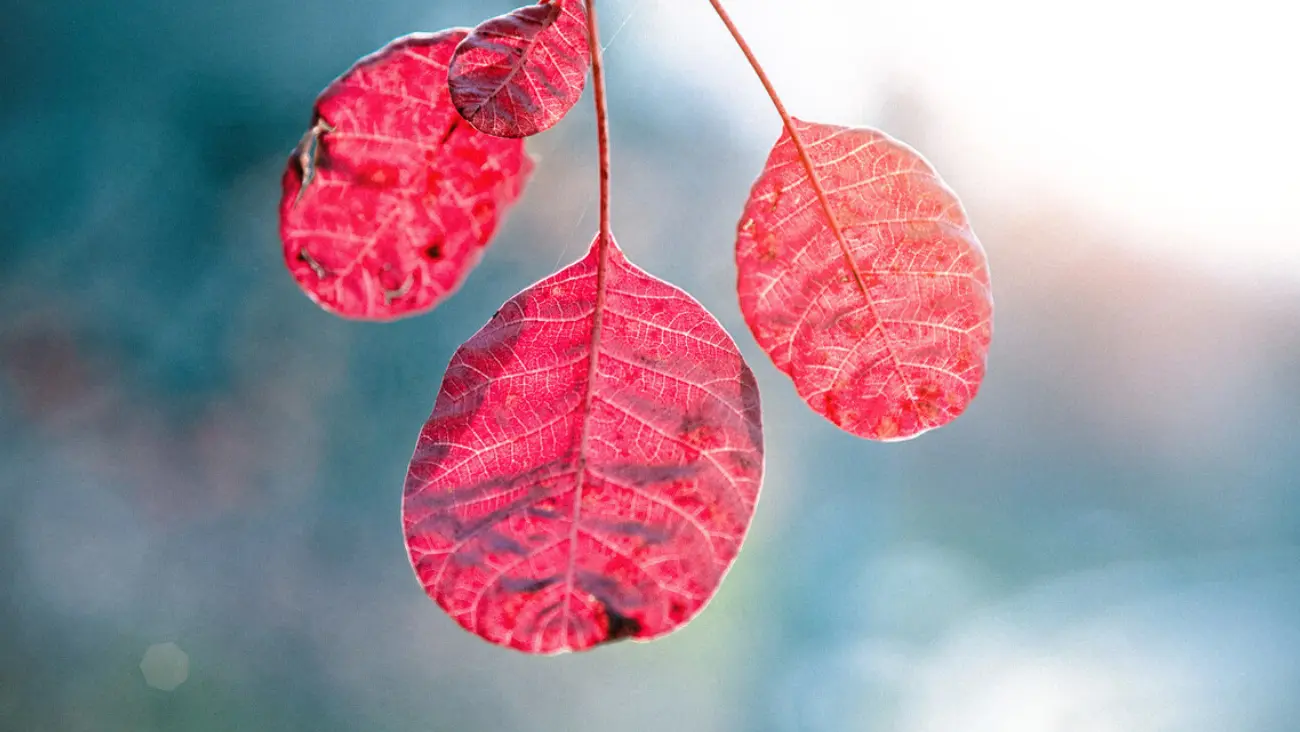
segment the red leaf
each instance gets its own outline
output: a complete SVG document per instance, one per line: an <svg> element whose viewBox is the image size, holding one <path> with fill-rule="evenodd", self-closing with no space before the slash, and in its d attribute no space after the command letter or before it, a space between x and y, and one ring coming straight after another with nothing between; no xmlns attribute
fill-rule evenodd
<svg viewBox="0 0 1300 732"><path fill-rule="evenodd" d="M421 432L404 488L403 520L411 562L427 593L463 627L494 643L537 654L581 649L625 637L649 639L666 634L695 616L714 593L740 548L758 498L763 462L759 394L751 371L721 325L689 295L629 264L611 241L603 299L598 294L598 246L583 259L514 296L453 356L430 418Z"/></svg>
<svg viewBox="0 0 1300 732"><path fill-rule="evenodd" d="M788 131L784 132L753 188L738 228L737 255L741 309L756 339L814 410L852 434L876 440L903 440L947 423L961 414L976 395L982 379L992 330L992 303L986 258L958 200L919 153L878 131L794 121L817 174L811 180ZM819 200L816 184L825 192L833 223Z"/></svg>
<svg viewBox="0 0 1300 732"><path fill-rule="evenodd" d="M524 137L549 129L569 111L581 96L590 62L585 6L581 0L543 0L538 4L525 7L481 23L457 48L450 64L450 86L453 103L463 116L478 130L502 137Z"/></svg>
<svg viewBox="0 0 1300 732"><path fill-rule="evenodd" d="M281 233L286 264L301 288L324 309L344 317L368 320L390 320L428 311L454 291L477 262L509 206L517 200L533 168L521 142L486 135L465 124L450 102L447 87L446 64L467 30L449 30L434 34L415 34L400 38L360 61L323 91L316 103L314 124L290 160L282 182Z"/></svg>

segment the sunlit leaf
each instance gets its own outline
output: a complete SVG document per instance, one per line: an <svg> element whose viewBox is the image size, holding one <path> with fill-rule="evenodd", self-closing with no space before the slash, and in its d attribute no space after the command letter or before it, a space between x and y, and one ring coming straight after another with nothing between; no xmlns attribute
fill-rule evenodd
<svg viewBox="0 0 1300 732"><path fill-rule="evenodd" d="M689 295L631 265L611 241L603 295L598 290L598 246L579 261L511 298L452 358L431 416L420 434L405 485L403 519L411 562L427 593L463 627L492 642L528 652L545 653L584 649L620 638L651 639L681 626L705 606L739 551L757 501L764 461L759 396L753 375L721 325Z"/></svg>
<svg viewBox="0 0 1300 732"><path fill-rule="evenodd" d="M318 97L312 126L289 161L283 180L281 232L286 265L304 292L326 310L351 319L389 320L428 311L454 291L480 258L506 212L519 196L533 168L521 141L500 139L472 129L452 106L447 88L447 63L466 30L404 36L357 63Z"/></svg>
<svg viewBox="0 0 1300 732"><path fill-rule="evenodd" d="M586 14L582 0L544 0L480 24L457 48L450 65L451 99L464 118L480 131L503 137L524 137L549 129L569 111L581 96L590 62Z"/></svg>
<svg viewBox="0 0 1300 732"><path fill-rule="evenodd" d="M816 177L810 177L788 131L783 132L753 188L739 224L736 251L741 309L756 339L777 366L792 379L801 397L816 411L850 433L876 440L905 439L945 424L960 415L974 399L982 381L992 330L992 302L986 258L958 199L919 153L878 131L795 121L795 126L808 151ZM819 199L817 186L825 192L830 215Z"/></svg>

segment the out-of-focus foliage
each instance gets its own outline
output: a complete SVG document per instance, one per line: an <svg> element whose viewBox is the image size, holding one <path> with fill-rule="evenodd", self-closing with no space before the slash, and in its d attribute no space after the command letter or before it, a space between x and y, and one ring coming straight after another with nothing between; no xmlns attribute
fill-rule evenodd
<svg viewBox="0 0 1300 732"><path fill-rule="evenodd" d="M0 592L0 728L19 730L676 730L1020 730L1281 730L1300 721L1300 326L1300 295L1186 267L1173 248L1141 248L1143 234L1100 223L1079 203L1003 193L944 131L952 122L901 96L860 118L923 150L959 192L988 251L999 315L986 383L961 421L908 444L866 445L812 416L749 339L735 301L731 244L740 209L765 151L736 145L730 121L625 39L610 46L619 243L646 269L696 294L737 337L764 389L768 476L750 539L718 597L690 627L648 646L625 644L560 658L526 658L466 635L425 598L406 561L398 518L403 471L452 351L510 295L580 254L595 232L594 142L588 98L556 129L529 143L540 164L529 193L464 289L429 316L382 326L345 322L317 310L282 271L276 238L279 171L308 122L314 95L357 57L408 31L470 24L510 9L509 3L271 2L77 4L18 1L0 25L0 61L10 73L0 89L0 214ZM170 692L149 686L140 666L149 648L171 642L187 656L187 679ZM616 28L634 3L612 3L606 22ZM683 125L682 105L703 115Z"/></svg>

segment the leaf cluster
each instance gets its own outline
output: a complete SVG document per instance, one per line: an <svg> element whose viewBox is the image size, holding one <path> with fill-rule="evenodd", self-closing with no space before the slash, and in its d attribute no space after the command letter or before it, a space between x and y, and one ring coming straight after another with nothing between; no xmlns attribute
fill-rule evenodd
<svg viewBox="0 0 1300 732"><path fill-rule="evenodd" d="M594 80L600 154L601 226L586 256L513 296L452 358L431 414L420 433L404 487L403 524L412 567L427 593L463 627L494 643L537 654L581 650L622 638L647 640L674 631L705 607L737 556L757 504L765 459L758 386L730 334L690 295L636 267L618 250L609 216L610 158L603 72L594 0L543 0L475 27L404 36L356 63L318 96L311 125L289 160L283 180L281 235L286 266L304 292L324 309L345 318L385 321L428 312L453 293L480 259L504 217L523 192L534 167L523 140L556 125L581 97L589 72ZM993 328L988 263L959 200L920 154L880 131L801 121L790 116L719 0L710 0L773 99L784 127L740 215L736 237L737 295L750 333L814 411L851 434L879 441L908 439L953 421L973 401L982 380Z"/></svg>

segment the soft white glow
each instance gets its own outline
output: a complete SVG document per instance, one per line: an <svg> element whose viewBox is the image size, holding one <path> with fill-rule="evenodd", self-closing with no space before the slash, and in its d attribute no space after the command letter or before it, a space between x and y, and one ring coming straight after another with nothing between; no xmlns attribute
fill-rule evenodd
<svg viewBox="0 0 1300 732"><path fill-rule="evenodd" d="M1103 0L1078 5L1023 0L881 2L877 0L731 0L727 5L795 115L827 122L873 122L885 88L904 86L920 95L933 115L932 143L943 146L944 159L960 165L964 183L978 185L981 195L1021 196L1038 190L1070 198L1085 210L1149 234L1148 251L1250 276L1273 273L1300 279L1300 239L1295 222L1300 206L1300 46L1293 38L1300 16L1293 4L1261 0L1214 4L1135 0ZM655 58L706 90L744 127L737 132L761 148L775 140L778 123L760 87L704 0L624 0L636 13L623 41L653 48Z"/></svg>
<svg viewBox="0 0 1300 732"><path fill-rule="evenodd" d="M164 691L173 691L188 679L189 671L189 656L172 641L151 645L146 651L140 663L140 668L146 682L150 687Z"/></svg>

